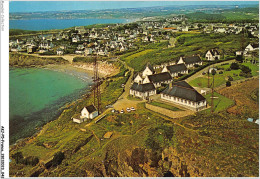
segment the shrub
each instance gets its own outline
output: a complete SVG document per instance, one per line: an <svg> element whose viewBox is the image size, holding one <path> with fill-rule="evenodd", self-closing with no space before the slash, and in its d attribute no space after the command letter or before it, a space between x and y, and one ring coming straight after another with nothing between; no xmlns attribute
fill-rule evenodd
<svg viewBox="0 0 260 179"><path fill-rule="evenodd" d="M243 56L241 55L237 55L236 57L236 61L241 62L243 61Z"/></svg>
<svg viewBox="0 0 260 179"><path fill-rule="evenodd" d="M231 69L229 68L227 68L226 71L231 71Z"/></svg>
<svg viewBox="0 0 260 179"><path fill-rule="evenodd" d="M223 71L219 71L219 74L223 74Z"/></svg>
<svg viewBox="0 0 260 179"><path fill-rule="evenodd" d="M12 158L15 159L16 163L21 163L24 157L23 156L22 152L16 152L16 153L11 155Z"/></svg>
<svg viewBox="0 0 260 179"><path fill-rule="evenodd" d="M60 151L56 153L55 152L54 157L52 162L52 166L56 166L60 164L65 157L64 153Z"/></svg>
<svg viewBox="0 0 260 179"><path fill-rule="evenodd" d="M230 87L231 86L231 82L229 81L226 82L226 87Z"/></svg>
<svg viewBox="0 0 260 179"><path fill-rule="evenodd" d="M228 81L233 81L233 78L230 76L228 76Z"/></svg>
<svg viewBox="0 0 260 179"><path fill-rule="evenodd" d="M243 73L248 73L246 74L251 73L251 69L249 67L242 65L241 64L240 68Z"/></svg>
<svg viewBox="0 0 260 179"><path fill-rule="evenodd" d="M230 66L231 69L234 70L238 70L239 69L239 65L236 63L232 63Z"/></svg>

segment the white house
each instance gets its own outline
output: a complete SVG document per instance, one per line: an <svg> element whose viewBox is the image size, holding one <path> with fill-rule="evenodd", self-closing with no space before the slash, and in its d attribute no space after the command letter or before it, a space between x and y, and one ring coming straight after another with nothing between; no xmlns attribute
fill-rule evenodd
<svg viewBox="0 0 260 179"><path fill-rule="evenodd" d="M143 81L143 79L139 73L135 75L137 76L134 77L134 82L137 83L142 83Z"/></svg>
<svg viewBox="0 0 260 179"><path fill-rule="evenodd" d="M205 109L207 105L206 99L185 81L181 81L174 83L175 84L170 83L169 87L164 90L161 94L161 99L164 100L165 100L189 109L195 111L199 111Z"/></svg>
<svg viewBox="0 0 260 179"><path fill-rule="evenodd" d="M81 112L81 116L88 119L92 119L98 116L98 112L94 106L95 105L90 105L88 106L83 108Z"/></svg>
<svg viewBox="0 0 260 179"><path fill-rule="evenodd" d="M143 84L133 83L133 84L130 89L130 95L142 98L144 99L148 97L156 94L156 90L154 85L152 84L154 83L149 83Z"/></svg>
<svg viewBox="0 0 260 179"><path fill-rule="evenodd" d="M180 57L179 62L178 60L177 64L184 64L188 67L186 68L191 68L195 65L197 64L198 65L202 65L202 61L200 57L196 55L195 56L187 57Z"/></svg>
<svg viewBox="0 0 260 179"><path fill-rule="evenodd" d="M179 75L180 74L188 74L188 70L185 64L179 64L175 65L165 66L162 71L162 73L165 72L169 72L173 78L174 77L175 77Z"/></svg>
<svg viewBox="0 0 260 179"><path fill-rule="evenodd" d="M156 74L146 76L144 80L143 79L143 84L149 83L153 83L156 88L161 86L161 84L169 84L172 80L172 75L171 77L170 73L166 72L162 73Z"/></svg>
<svg viewBox="0 0 260 179"><path fill-rule="evenodd" d="M258 50L259 49L259 45L257 44L249 44L245 49L245 53L251 51Z"/></svg>
<svg viewBox="0 0 260 179"><path fill-rule="evenodd" d="M146 76L154 74L154 70L152 66L151 67L150 63L148 63L145 68L142 74L142 77L145 78Z"/></svg>
<svg viewBox="0 0 260 179"><path fill-rule="evenodd" d="M210 49L212 50L208 50L205 56L206 60L214 61L215 60L219 60L220 59L220 55L218 51L214 49Z"/></svg>
<svg viewBox="0 0 260 179"><path fill-rule="evenodd" d="M80 116L72 117L73 121L73 122L80 123L81 123L88 120L89 119L93 119L98 116L98 112L94 106L93 105L89 105L91 106L84 107L81 112L81 115Z"/></svg>
<svg viewBox="0 0 260 179"><path fill-rule="evenodd" d="M64 50L60 48L58 48L56 52L58 56L59 55L63 55L64 54Z"/></svg>

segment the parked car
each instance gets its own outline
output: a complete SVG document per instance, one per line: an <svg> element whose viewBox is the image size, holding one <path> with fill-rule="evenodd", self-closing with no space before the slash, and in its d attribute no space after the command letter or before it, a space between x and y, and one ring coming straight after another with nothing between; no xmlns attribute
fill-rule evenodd
<svg viewBox="0 0 260 179"><path fill-rule="evenodd" d="M120 113L124 113L124 112L123 108L120 112Z"/></svg>
<svg viewBox="0 0 260 179"><path fill-rule="evenodd" d="M107 105L106 108L113 108L113 106L111 105Z"/></svg>
<svg viewBox="0 0 260 179"><path fill-rule="evenodd" d="M135 108L133 107L131 107L131 111L135 111Z"/></svg>
<svg viewBox="0 0 260 179"><path fill-rule="evenodd" d="M115 113L116 110L114 109L113 108L111 112Z"/></svg>
<svg viewBox="0 0 260 179"><path fill-rule="evenodd" d="M126 108L127 113L128 112L131 112L130 108Z"/></svg>

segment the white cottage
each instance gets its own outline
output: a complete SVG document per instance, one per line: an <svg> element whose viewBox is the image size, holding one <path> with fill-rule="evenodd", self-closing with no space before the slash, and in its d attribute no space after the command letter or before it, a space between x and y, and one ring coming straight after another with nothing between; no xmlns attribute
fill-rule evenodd
<svg viewBox="0 0 260 179"><path fill-rule="evenodd" d="M186 68L191 68L195 65L202 65L202 61L200 57L196 55L195 56L187 57L180 57L179 62L178 60L177 64L184 64L188 67Z"/></svg>
<svg viewBox="0 0 260 179"><path fill-rule="evenodd" d="M148 97L156 94L156 90L154 85L152 84L154 83L149 83L143 84L133 83L133 84L130 89L130 95L142 98L144 99Z"/></svg>
<svg viewBox="0 0 260 179"><path fill-rule="evenodd" d="M143 84L149 83L153 83L156 88L161 86L163 84L168 84L172 81L172 77L168 72L164 72L164 73L155 74L146 76L144 80L143 79Z"/></svg>
<svg viewBox="0 0 260 179"><path fill-rule="evenodd" d="M93 119L98 116L98 112L94 106L93 105L89 105L91 106L84 107L81 112L81 116L79 117L72 117L73 121L73 122L80 123L81 123L88 120L89 119Z"/></svg>
<svg viewBox="0 0 260 179"><path fill-rule="evenodd" d="M151 67L150 63L148 63L145 68L142 74L142 77L145 78L146 76L154 74L154 70L152 66Z"/></svg>
<svg viewBox="0 0 260 179"><path fill-rule="evenodd" d="M220 55L218 51L214 49L210 49L212 50L208 50L205 56L206 60L214 61L215 60L220 60Z"/></svg>

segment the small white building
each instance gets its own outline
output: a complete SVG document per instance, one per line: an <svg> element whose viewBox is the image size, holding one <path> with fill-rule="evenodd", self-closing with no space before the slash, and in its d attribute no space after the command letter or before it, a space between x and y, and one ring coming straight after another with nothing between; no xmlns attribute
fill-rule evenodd
<svg viewBox="0 0 260 179"><path fill-rule="evenodd" d="M175 65L165 66L162 71L162 73L165 72L169 72L172 77L176 77L180 74L188 74L188 70L185 64L179 64Z"/></svg>
<svg viewBox="0 0 260 179"><path fill-rule="evenodd" d="M130 95L137 97L139 97L145 99L148 97L156 94L156 90L154 85L153 83L149 83L143 84L133 83L133 84L130 89Z"/></svg>
<svg viewBox="0 0 260 179"><path fill-rule="evenodd" d="M220 55L218 51L214 49L210 49L212 50L208 50L205 56L206 60L214 61L215 60L220 60Z"/></svg>
<svg viewBox="0 0 260 179"><path fill-rule="evenodd" d="M191 68L195 66L193 65L202 65L202 61L200 57L196 55L195 56L187 57L180 57L179 62L178 60L177 64L184 64L188 67L186 68Z"/></svg>
<svg viewBox="0 0 260 179"><path fill-rule="evenodd" d="M161 94L161 99L168 101L194 111L199 111L205 109L207 105L206 99L185 81L180 81L173 84L170 83L169 87L164 90Z"/></svg>
<svg viewBox="0 0 260 179"><path fill-rule="evenodd" d="M142 74L142 77L145 78L146 76L154 74L154 70L152 66L151 67L150 63L148 63L145 68Z"/></svg>
<svg viewBox="0 0 260 179"><path fill-rule="evenodd" d="M72 117L73 121L73 122L80 123L81 123L88 120L89 119L93 119L98 116L98 112L94 106L95 105L90 105L88 106L83 108L81 112L81 116L79 118L77 117L73 118L75 117Z"/></svg>
<svg viewBox="0 0 260 179"><path fill-rule="evenodd" d="M143 84L149 83L153 83L155 87L155 88L159 87L163 84L170 84L168 83L172 82L172 77L168 72L164 72L164 73L155 74L146 76L144 80L143 79Z"/></svg>
<svg viewBox="0 0 260 179"><path fill-rule="evenodd" d="M136 83L140 83L140 85L143 81L143 79L139 73L134 77L134 82Z"/></svg>

